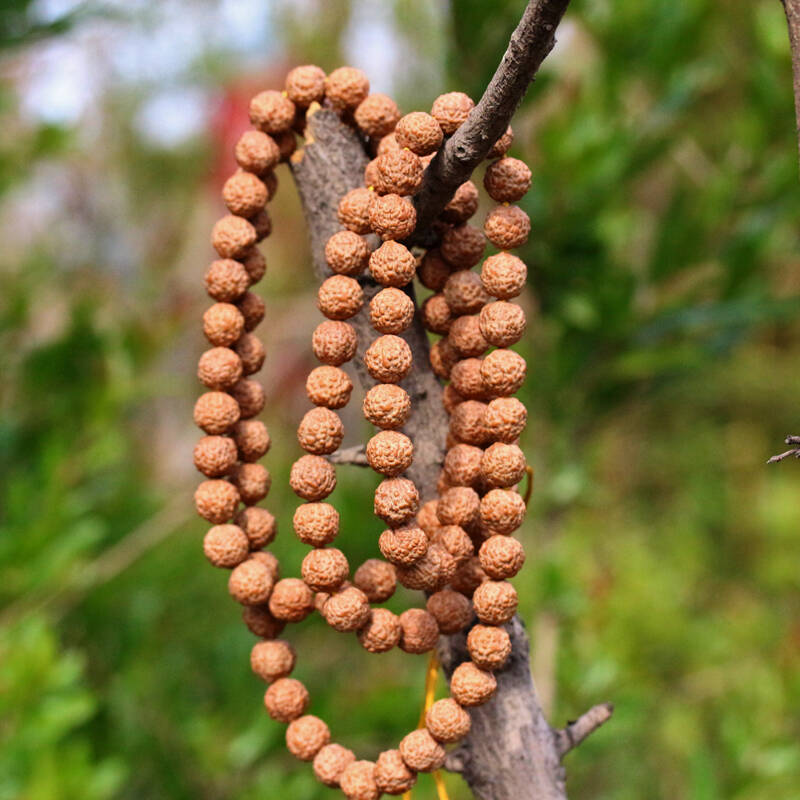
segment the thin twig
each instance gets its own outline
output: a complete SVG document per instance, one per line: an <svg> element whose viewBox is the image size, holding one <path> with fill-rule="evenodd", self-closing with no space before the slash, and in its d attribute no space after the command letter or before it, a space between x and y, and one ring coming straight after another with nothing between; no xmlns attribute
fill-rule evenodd
<svg viewBox="0 0 800 800"><path fill-rule="evenodd" d="M337 451L329 455L328 459L332 464L341 465L352 465L365 467L369 465L366 457L364 445L357 445L352 447Z"/></svg>
<svg viewBox="0 0 800 800"><path fill-rule="evenodd" d="M800 447L795 447L785 452L771 457L767 462L767 464L777 463L793 456L796 458L800 459ZM787 436L784 443L791 445L800 445L800 436Z"/></svg>
<svg viewBox="0 0 800 800"><path fill-rule="evenodd" d="M530 0L518 25L510 39L508 47L488 87L466 121L448 140L426 170L422 186L413 198L417 213L417 228L408 243L421 244L428 243L433 222L449 201L458 187L465 182L506 130L512 117L540 66L555 44L555 32L570 0Z"/></svg>
<svg viewBox="0 0 800 800"><path fill-rule="evenodd" d="M796 116L796 130L798 138L798 147L800 151L800 0L782 0L787 21L792 60L793 78L793 88Z"/></svg>
<svg viewBox="0 0 800 800"><path fill-rule="evenodd" d="M605 703L594 706L576 720L571 722L564 728L554 732L557 749L561 757L576 747L591 734L609 720L613 712L613 704Z"/></svg>

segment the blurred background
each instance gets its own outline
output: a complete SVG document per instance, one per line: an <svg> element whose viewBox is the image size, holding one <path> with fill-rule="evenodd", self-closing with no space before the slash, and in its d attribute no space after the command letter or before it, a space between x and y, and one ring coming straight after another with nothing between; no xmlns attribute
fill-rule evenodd
<svg viewBox="0 0 800 800"><path fill-rule="evenodd" d="M534 224L528 247L530 332L522 349L531 367L524 393L531 420L522 442L538 478L525 530L528 565L516 582L531 638L534 675L552 724L561 725L597 701L614 701L614 720L566 759L571 797L602 799L792 800L800 790L800 464L764 465L787 433L799 433L800 287L798 167L787 33L778 0L574 0L550 58L514 120L514 154L531 164L535 183L523 203ZM117 0L88 4L65 0L4 0L0 19L0 800L334 798L284 749L284 728L267 718L248 656L253 640L225 589L226 575L205 563L200 544L206 526L192 511L194 364L204 345L199 326L210 226L223 209L218 195L253 92L282 85L288 67L305 63L358 65L406 111L427 108L439 92L460 89L478 98L495 68L524 2L316 0ZM266 420L275 442L266 462L276 479L267 506L280 517L281 533L274 547L289 574L297 574L304 549L292 536L288 466L298 453L293 430L304 409L315 291L296 194L283 166L261 292L267 302ZM416 725L426 659L367 655L314 618L290 633L301 654L298 672L337 739L371 758ZM341 540L352 563L377 554L370 473L355 469L342 475L334 499L347 521ZM455 800L471 796L457 776L447 782ZM414 798L433 798L433 784L423 775ZM352 416L353 439L366 432Z"/></svg>

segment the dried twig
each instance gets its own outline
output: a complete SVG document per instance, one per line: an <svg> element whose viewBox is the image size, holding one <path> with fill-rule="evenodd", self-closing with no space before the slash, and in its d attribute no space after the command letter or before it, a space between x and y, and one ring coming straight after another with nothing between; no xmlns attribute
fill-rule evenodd
<svg viewBox="0 0 800 800"><path fill-rule="evenodd" d="M777 455L775 455L768 459L767 464L776 463L780 462L792 456L796 458L800 459L800 447L795 447L785 452ZM791 445L800 445L800 436L787 436L784 443Z"/></svg>
<svg viewBox="0 0 800 800"><path fill-rule="evenodd" d="M793 88L796 116L796 124L798 140L798 147L800 151L800 0L782 0L787 21L792 59L793 77Z"/></svg>
<svg viewBox="0 0 800 800"><path fill-rule="evenodd" d="M595 705L575 721L569 722L565 728L555 731L556 745L561 758L576 747L585 739L609 720L613 712L613 705L609 703Z"/></svg>
<svg viewBox="0 0 800 800"><path fill-rule="evenodd" d="M352 447L337 451L327 457L332 464L341 465L369 466L366 456L364 445L357 445Z"/></svg>

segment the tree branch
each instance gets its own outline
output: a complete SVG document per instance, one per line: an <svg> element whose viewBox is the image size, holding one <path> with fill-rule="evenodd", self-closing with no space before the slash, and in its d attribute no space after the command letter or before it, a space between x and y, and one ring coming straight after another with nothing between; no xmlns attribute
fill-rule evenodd
<svg viewBox="0 0 800 800"><path fill-rule="evenodd" d="M782 0L787 21L792 61L793 77L793 89L796 117L796 131L798 139L798 148L800 152L800 0Z"/></svg>
<svg viewBox="0 0 800 800"><path fill-rule="evenodd" d="M557 748L561 758L574 748L611 718L613 711L613 704L605 703L594 706L576 720L569 722L565 728L554 732Z"/></svg>
<svg viewBox="0 0 800 800"><path fill-rule="evenodd" d="M357 445L352 447L339 450L328 456L328 461L333 464L342 465L369 466L366 456L364 445Z"/></svg>
<svg viewBox="0 0 800 800"><path fill-rule="evenodd" d="M767 464L777 463L793 456L796 458L800 459L800 447L795 447L785 452L777 455L775 455L768 459ZM791 445L800 445L800 436L787 436L784 443Z"/></svg>
<svg viewBox="0 0 800 800"><path fill-rule="evenodd" d="M422 185L413 199L417 212L418 226L408 243L430 245L432 223L448 203L459 186L469 179L475 168L484 160L496 141L502 136L541 64L555 44L555 32L570 0L530 0L493 77L482 97L465 122L446 142L426 170Z"/></svg>

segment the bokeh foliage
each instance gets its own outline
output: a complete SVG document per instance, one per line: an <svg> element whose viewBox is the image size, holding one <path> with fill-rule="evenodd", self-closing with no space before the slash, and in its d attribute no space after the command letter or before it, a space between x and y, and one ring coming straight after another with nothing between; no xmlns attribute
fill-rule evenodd
<svg viewBox="0 0 800 800"><path fill-rule="evenodd" d="M535 230L529 245L531 332L523 347L532 369L525 391L531 422L523 443L538 476L532 511L523 534L530 560L517 584L532 637L535 676L555 724L604 699L616 703L614 720L566 760L572 797L793 800L800 784L800 598L796 558L800 536L797 465L766 469L763 460L797 424L798 224L800 213L788 46L779 2L575 0L553 55L516 116L514 153L529 160L536 178L524 204ZM265 716L247 658L252 639L225 595L225 576L207 567L199 548L204 527L190 516L192 363L202 346L197 330L208 226L218 210L216 169L229 120L176 149L158 149L134 125L136 106L154 87L112 87L102 96L97 130L23 120L12 81L0 89L0 189L7 208L21 204L39 181L67 181L67 206L53 225L16 231L0 270L0 764L0 800L73 798L320 798L332 796L284 752L281 729ZM265 382L273 397L266 418L276 442L267 460L276 480L268 505L279 512L283 531L274 549L293 574L305 550L292 538L286 472L297 451L291 430L302 410L313 288L289 175L282 174L264 293L272 311ZM298 671L337 738L371 756L415 724L425 662L399 655L368 657L312 619L292 634L302 656ZM397 58L397 93L406 108L424 108L442 88L482 93L522 4L457 0L447 8L400 0L386 5ZM275 4L272 22L288 63L317 62L330 69L348 55L347 39L369 5L341 3ZM348 522L341 540L353 563L375 554L376 525L368 501L373 478L360 471L343 479L334 499ZM81 15L43 24L25 1L0 12L0 39L10 59L82 22ZM248 68L237 53L214 51L193 65L200 79L234 100ZM454 799L469 795L455 777L449 783ZM280 80L280 64L267 67L268 83ZM414 797L435 796L424 778Z"/></svg>

